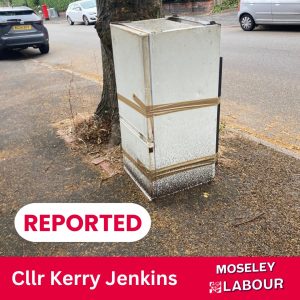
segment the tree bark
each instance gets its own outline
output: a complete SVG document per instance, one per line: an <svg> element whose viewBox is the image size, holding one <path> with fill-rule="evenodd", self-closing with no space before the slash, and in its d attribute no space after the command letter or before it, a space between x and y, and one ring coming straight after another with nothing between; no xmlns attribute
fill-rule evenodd
<svg viewBox="0 0 300 300"><path fill-rule="evenodd" d="M119 116L117 95L116 86L111 35L110 28L110 22L134 21L139 20L157 18L161 16L161 0L96 0L97 6L97 16L98 18L95 27L101 42L103 77L103 88L101 100L95 112L95 116L110 126L111 132L111 144L120 144Z"/></svg>

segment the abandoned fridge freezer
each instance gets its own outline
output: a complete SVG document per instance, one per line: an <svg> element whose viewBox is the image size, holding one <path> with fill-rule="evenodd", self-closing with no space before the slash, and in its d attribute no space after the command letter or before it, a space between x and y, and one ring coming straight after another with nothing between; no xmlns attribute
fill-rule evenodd
<svg viewBox="0 0 300 300"><path fill-rule="evenodd" d="M215 165L217 157L218 139L220 60L220 25L208 22L204 23L177 18L171 19L159 19L116 24L111 25L114 58L120 117L123 155L125 169L147 196L151 199L210 181L215 177Z"/></svg>

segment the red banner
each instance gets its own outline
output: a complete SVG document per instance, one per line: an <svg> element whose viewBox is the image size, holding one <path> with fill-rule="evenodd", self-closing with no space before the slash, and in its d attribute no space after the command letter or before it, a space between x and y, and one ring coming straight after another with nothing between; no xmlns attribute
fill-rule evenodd
<svg viewBox="0 0 300 300"><path fill-rule="evenodd" d="M284 299L295 300L300 298L298 293L300 258L220 258L186 257L168 258L161 257L141 258L122 258L118 257L100 258L60 258L56 257L42 258L4 258L0 259L0 291L1 299L83 299L87 300L102 299L204 299L229 300L239 299L248 300L265 299L280 300Z"/></svg>

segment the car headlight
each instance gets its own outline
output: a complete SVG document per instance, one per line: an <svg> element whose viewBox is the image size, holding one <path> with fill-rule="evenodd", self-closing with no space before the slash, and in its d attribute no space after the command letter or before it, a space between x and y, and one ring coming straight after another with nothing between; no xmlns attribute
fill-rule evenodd
<svg viewBox="0 0 300 300"><path fill-rule="evenodd" d="M96 15L96 12L90 12L89 15Z"/></svg>

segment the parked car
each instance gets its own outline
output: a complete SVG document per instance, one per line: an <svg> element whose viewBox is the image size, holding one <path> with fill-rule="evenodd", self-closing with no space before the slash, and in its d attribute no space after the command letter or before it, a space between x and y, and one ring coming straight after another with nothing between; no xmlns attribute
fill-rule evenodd
<svg viewBox="0 0 300 300"><path fill-rule="evenodd" d="M43 55L49 52L49 37L48 32L43 23L42 19L31 9L27 7L24 6L20 7L0 7L0 51L7 49L25 49L29 47L38 48Z"/></svg>
<svg viewBox="0 0 300 300"><path fill-rule="evenodd" d="M261 25L265 24L270 25L295 25L300 24L300 0L241 0L240 2L238 15L240 24L243 30L250 31L254 29L256 25Z"/></svg>
<svg viewBox="0 0 300 300"><path fill-rule="evenodd" d="M84 0L82 1L77 1L70 4L69 4L68 8L66 12L66 16L67 20L70 25L74 25L75 22L79 23L83 23L82 22L86 25L88 25L96 22L97 10L96 5L96 1L94 0Z"/></svg>

